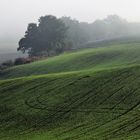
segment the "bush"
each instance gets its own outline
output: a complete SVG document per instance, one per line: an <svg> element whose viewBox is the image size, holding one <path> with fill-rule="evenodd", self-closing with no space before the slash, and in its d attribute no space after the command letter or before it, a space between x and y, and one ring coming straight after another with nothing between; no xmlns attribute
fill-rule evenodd
<svg viewBox="0 0 140 140"><path fill-rule="evenodd" d="M8 60L4 62L0 65L3 67L10 67L14 65L13 61L12 60Z"/></svg>
<svg viewBox="0 0 140 140"><path fill-rule="evenodd" d="M27 64L32 62L37 61L42 59L42 57L30 57L26 58L16 58L14 64L14 65L18 65Z"/></svg>
<svg viewBox="0 0 140 140"><path fill-rule="evenodd" d="M26 62L26 58L16 58L14 62L14 65L19 65L27 63Z"/></svg>
<svg viewBox="0 0 140 140"><path fill-rule="evenodd" d="M35 57L29 57L25 59L25 63L29 63L43 59L41 57L37 57L33 56Z"/></svg>
<svg viewBox="0 0 140 140"><path fill-rule="evenodd" d="M0 67L0 72L8 67L1 64Z"/></svg>

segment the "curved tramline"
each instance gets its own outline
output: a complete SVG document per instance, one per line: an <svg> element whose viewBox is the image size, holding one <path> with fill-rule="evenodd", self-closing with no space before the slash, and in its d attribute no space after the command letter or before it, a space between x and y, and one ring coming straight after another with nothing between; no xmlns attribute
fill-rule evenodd
<svg viewBox="0 0 140 140"><path fill-rule="evenodd" d="M113 70L107 70L99 72L87 72L72 74L64 74L53 76L36 76L30 77L11 80L4 80L0 81L0 96L1 108L0 112L3 115L0 117L1 125L0 129L3 138L11 139L11 134L13 137L13 139L25 139L29 138L34 140L39 139L73 139L77 139L81 140L86 138L88 139L92 138L101 139L107 138L108 139L113 139L126 138L133 139L132 135L133 137L139 137L139 132L140 116L139 112L140 106L140 97L139 93L140 91L139 87L140 81L140 66L134 66L132 67L115 69ZM16 85L18 88L15 89ZM40 137L39 133L42 134ZM8 124L7 126L4 124Z"/></svg>
<svg viewBox="0 0 140 140"><path fill-rule="evenodd" d="M140 65L139 61L140 53L140 43L132 42L126 43L118 43L108 45L104 47L85 49L65 54L44 60L25 65L18 66L10 68L2 72L0 83L0 139L3 140L78 140L91 140L89 139L103 140L107 139L112 140L129 140L140 139Z"/></svg>

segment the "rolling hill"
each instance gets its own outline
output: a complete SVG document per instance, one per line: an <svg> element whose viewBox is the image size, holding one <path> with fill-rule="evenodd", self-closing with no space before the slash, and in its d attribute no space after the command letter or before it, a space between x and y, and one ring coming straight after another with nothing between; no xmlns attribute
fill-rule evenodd
<svg viewBox="0 0 140 140"><path fill-rule="evenodd" d="M91 70L95 71L103 69L109 69L115 67L121 67L131 65L140 64L140 42L130 42L128 43L120 43L112 45L109 45L105 47L92 48L80 50L75 52L68 53L58 56L47 59L48 60L39 61L29 64L13 67L5 71L0 75L1 79L9 78L13 78L27 76L36 75L47 74L67 72L79 71L93 69Z"/></svg>
<svg viewBox="0 0 140 140"><path fill-rule="evenodd" d="M135 42L130 42L106 45L105 47L93 48L79 50L75 52L68 53L41 61L36 62L29 64L13 67L1 73L0 88L0 139L5 140L82 140L133 140L140 139L140 42Z"/></svg>

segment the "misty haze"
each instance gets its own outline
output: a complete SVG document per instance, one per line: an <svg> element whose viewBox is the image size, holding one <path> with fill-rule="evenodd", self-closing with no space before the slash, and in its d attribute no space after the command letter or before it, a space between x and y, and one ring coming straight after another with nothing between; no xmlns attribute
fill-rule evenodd
<svg viewBox="0 0 140 140"><path fill-rule="evenodd" d="M1 19L0 34L0 140L140 140L140 7L140 0L81 0L25 0L0 0L0 15Z"/></svg>

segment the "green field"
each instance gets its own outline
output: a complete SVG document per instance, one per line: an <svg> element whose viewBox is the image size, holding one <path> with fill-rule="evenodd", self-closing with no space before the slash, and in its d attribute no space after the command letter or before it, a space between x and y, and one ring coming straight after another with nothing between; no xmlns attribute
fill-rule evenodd
<svg viewBox="0 0 140 140"><path fill-rule="evenodd" d="M0 76L0 139L3 140L136 140L140 139L140 62L140 42L129 41L131 42L116 43L108 45L106 44L101 47L84 49L73 52L66 53L59 56L53 57L46 60L36 62L20 66L13 67L2 72Z"/></svg>

